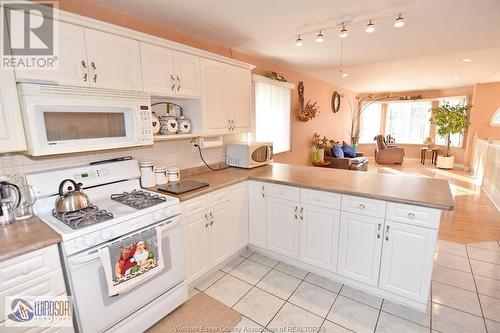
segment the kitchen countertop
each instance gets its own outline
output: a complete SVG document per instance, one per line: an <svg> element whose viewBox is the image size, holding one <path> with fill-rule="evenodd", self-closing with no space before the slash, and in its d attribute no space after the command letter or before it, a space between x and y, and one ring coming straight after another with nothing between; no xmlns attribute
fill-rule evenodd
<svg viewBox="0 0 500 333"><path fill-rule="evenodd" d="M230 168L216 172L209 171L185 177L181 180L195 180L210 183L209 187L188 192L178 196L181 202L245 180L254 180L334 192L383 200L444 210L453 210L454 200L447 180L440 179L383 174L346 170L274 163L268 165L249 170L245 169Z"/></svg>
<svg viewBox="0 0 500 333"><path fill-rule="evenodd" d="M2 261L31 252L58 243L62 241L60 235L47 225L41 221L38 217L34 216L25 220L16 221L14 223L0 228L0 261Z"/></svg>

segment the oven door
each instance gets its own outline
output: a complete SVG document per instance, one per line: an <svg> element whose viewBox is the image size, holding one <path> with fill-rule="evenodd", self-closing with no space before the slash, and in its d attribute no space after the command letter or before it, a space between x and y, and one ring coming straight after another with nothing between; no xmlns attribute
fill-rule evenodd
<svg viewBox="0 0 500 333"><path fill-rule="evenodd" d="M69 271L71 292L74 300L79 331L87 333L102 332L162 294L182 282L185 278L185 267L183 241L182 226L178 221L180 217L176 217L161 230L163 259L165 264L164 270L125 293L110 297L108 295L104 270L99 255L98 248L68 257L68 269ZM153 227L149 226L130 234L134 234ZM100 248L110 243L100 244ZM168 222L162 222L155 225L161 225Z"/></svg>

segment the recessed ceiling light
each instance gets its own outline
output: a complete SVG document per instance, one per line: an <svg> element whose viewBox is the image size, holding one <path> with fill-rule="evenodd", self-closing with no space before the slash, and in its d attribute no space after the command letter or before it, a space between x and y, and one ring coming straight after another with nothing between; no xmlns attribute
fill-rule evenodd
<svg viewBox="0 0 500 333"><path fill-rule="evenodd" d="M347 78L349 75L349 73L347 73L340 71L340 77L343 78Z"/></svg>
<svg viewBox="0 0 500 333"><path fill-rule="evenodd" d="M321 29L316 37L315 41L320 43L324 41L324 34L323 36Z"/></svg>
<svg viewBox="0 0 500 333"><path fill-rule="evenodd" d="M374 23L373 25L372 20L370 20L366 27L365 31L367 32L365 33L373 33L375 30Z"/></svg>
<svg viewBox="0 0 500 333"><path fill-rule="evenodd" d="M455 75L456 76L451 77L455 80L461 79L460 78L460 77Z"/></svg>
<svg viewBox="0 0 500 333"><path fill-rule="evenodd" d="M348 32L346 28L345 27L344 23L342 23L342 29L339 36L341 37L339 38L347 38L348 36Z"/></svg>
<svg viewBox="0 0 500 333"><path fill-rule="evenodd" d="M473 61L473 59L469 58L464 58L460 60L465 63L469 63Z"/></svg>
<svg viewBox="0 0 500 333"><path fill-rule="evenodd" d="M300 35L299 34L296 40L296 46L300 47L301 46L303 45L303 40L302 40Z"/></svg>
<svg viewBox="0 0 500 333"><path fill-rule="evenodd" d="M394 27L399 28L403 27L405 24L404 20L403 19L401 14L400 13L397 19L396 19L394 23Z"/></svg>

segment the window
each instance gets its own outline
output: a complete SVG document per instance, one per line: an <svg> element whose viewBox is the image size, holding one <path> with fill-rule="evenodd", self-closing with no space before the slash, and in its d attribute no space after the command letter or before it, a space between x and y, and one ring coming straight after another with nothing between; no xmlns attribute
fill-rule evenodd
<svg viewBox="0 0 500 333"><path fill-rule="evenodd" d="M490 126L496 127L500 127L500 106L496 111L492 118L491 119Z"/></svg>
<svg viewBox="0 0 500 333"><path fill-rule="evenodd" d="M360 127L361 129L359 143L373 143L375 136L381 134L380 132L382 104L380 103L372 103L364 108L361 114Z"/></svg>
<svg viewBox="0 0 500 333"><path fill-rule="evenodd" d="M255 105L255 114L256 118L255 129L255 137L256 141L269 142L273 142L273 153L285 152L290 150L290 114L291 90L293 85L286 83L279 82L255 75L254 77Z"/></svg>
<svg viewBox="0 0 500 333"><path fill-rule="evenodd" d="M417 144L421 144L429 134L430 124L429 120L430 116L429 110L433 107L431 101L419 101L417 102L393 102L388 104L387 118L386 122L386 132L395 138L396 143Z"/></svg>
<svg viewBox="0 0 500 333"><path fill-rule="evenodd" d="M455 96L453 97L447 97L439 99L439 106L446 104L453 106L458 105L467 105L467 96ZM451 142L451 147L462 147L463 134L454 134L450 136ZM435 145L441 145L446 146L446 138L443 138L438 135L436 129L435 140Z"/></svg>

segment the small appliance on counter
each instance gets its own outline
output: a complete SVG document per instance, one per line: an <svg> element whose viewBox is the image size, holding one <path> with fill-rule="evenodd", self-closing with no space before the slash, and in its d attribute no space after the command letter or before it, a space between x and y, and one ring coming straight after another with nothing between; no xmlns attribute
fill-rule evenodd
<svg viewBox="0 0 500 333"><path fill-rule="evenodd" d="M13 174L13 175L0 176L0 181L5 181L13 185L17 185L19 189L20 197L20 202L14 213L16 220L23 220L29 218L33 216L33 205L36 200L35 194L32 187L29 185L27 185L26 178L24 174Z"/></svg>
<svg viewBox="0 0 500 333"><path fill-rule="evenodd" d="M268 164L268 163L272 162L273 154L273 147L272 143L262 142L256 142L249 144L228 144L226 150L226 164L229 166L244 168L252 168Z"/></svg>
<svg viewBox="0 0 500 333"><path fill-rule="evenodd" d="M0 181L0 226L4 226L13 223L15 220L15 210L19 207L21 199L21 193L19 188L17 185L10 183L6 181Z"/></svg>

